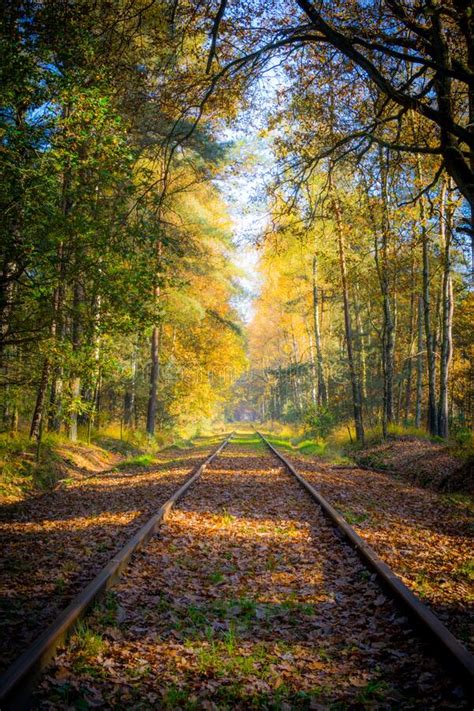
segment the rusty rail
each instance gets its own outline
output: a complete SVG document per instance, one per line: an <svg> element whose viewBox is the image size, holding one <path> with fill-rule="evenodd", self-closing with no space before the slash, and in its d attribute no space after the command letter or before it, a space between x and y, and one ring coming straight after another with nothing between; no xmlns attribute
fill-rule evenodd
<svg viewBox="0 0 474 711"><path fill-rule="evenodd" d="M473 694L474 684L474 658L468 651L429 608L412 592L377 554L356 532L328 501L308 482L299 474L295 468L259 431L256 432L269 448L283 463L300 484L319 505L324 513L339 530L347 541L351 544L365 564L374 571L395 600L400 603L421 630L435 643L438 650L443 656L443 661L447 661L452 669L466 685L468 693Z"/></svg>
<svg viewBox="0 0 474 711"><path fill-rule="evenodd" d="M39 674L54 656L56 650L73 630L76 624L96 600L115 584L135 552L144 546L156 532L161 524L167 517L174 505L200 476L205 469L224 448L235 433L232 432L183 484L140 529L80 593L76 595L68 606L56 619L6 671L0 678L0 709L5 710L18 711L29 707L32 691Z"/></svg>

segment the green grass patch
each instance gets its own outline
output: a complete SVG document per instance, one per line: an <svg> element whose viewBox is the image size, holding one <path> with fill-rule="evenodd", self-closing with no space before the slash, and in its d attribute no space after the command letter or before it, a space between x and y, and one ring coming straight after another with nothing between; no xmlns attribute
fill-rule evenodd
<svg viewBox="0 0 474 711"><path fill-rule="evenodd" d="M236 520L235 516L231 514L224 508L222 513L220 516L220 521L222 526L227 526L229 525Z"/></svg>
<svg viewBox="0 0 474 711"><path fill-rule="evenodd" d="M105 675L105 670L96 660L97 656L103 652L105 648L105 642L100 634L92 630L90 626L84 621L79 621L76 626L75 633L72 638L71 645L74 655L73 671L76 673L89 675L95 678L103 678Z"/></svg>
<svg viewBox="0 0 474 711"><path fill-rule="evenodd" d="M123 470L132 467L141 467L145 468L150 466L155 463L155 459L153 455L149 453L144 453L123 461L117 464L113 469L119 470Z"/></svg>
<svg viewBox="0 0 474 711"><path fill-rule="evenodd" d="M456 569L455 573L456 577L462 578L470 581L474 581L474 559L470 559Z"/></svg>
<svg viewBox="0 0 474 711"><path fill-rule="evenodd" d="M356 698L357 702L364 705L372 704L377 701L380 702L384 700L390 688L386 681L378 679L380 680L371 680L361 689Z"/></svg>
<svg viewBox="0 0 474 711"><path fill-rule="evenodd" d="M296 438L277 436L270 434L266 434L265 436L272 445L277 449L286 452L296 454L300 454L308 456L323 456L326 450L327 445L324 441L306 438Z"/></svg>
<svg viewBox="0 0 474 711"><path fill-rule="evenodd" d="M111 626L115 626L117 623L117 617L119 605L116 591L108 591L104 597L94 606L91 616L91 619L99 625L104 627Z"/></svg>
<svg viewBox="0 0 474 711"><path fill-rule="evenodd" d="M224 581L224 575L219 571L213 571L208 577L209 580L211 584L216 585Z"/></svg>
<svg viewBox="0 0 474 711"><path fill-rule="evenodd" d="M370 518L368 513L356 512L350 509L342 509L341 513L346 521L351 525L356 525L362 523L366 521Z"/></svg>
<svg viewBox="0 0 474 711"><path fill-rule="evenodd" d="M432 588L431 582L429 576L423 572L416 575L415 580L415 588L418 595L423 598L428 597L431 592Z"/></svg>
<svg viewBox="0 0 474 711"><path fill-rule="evenodd" d="M451 493L447 494L443 494L442 499L445 503L453 506L469 514L474 515L474 497L468 494L460 493Z"/></svg>

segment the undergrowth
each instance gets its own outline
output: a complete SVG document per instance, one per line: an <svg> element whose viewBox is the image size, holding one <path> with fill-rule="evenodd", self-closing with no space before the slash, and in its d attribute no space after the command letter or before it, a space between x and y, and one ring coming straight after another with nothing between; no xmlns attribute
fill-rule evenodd
<svg viewBox="0 0 474 711"><path fill-rule="evenodd" d="M62 473L61 464L61 459L55 450L62 440L57 435L49 434L45 436L41 445L40 454L37 462L37 445L31 442L25 434L18 434L13 435L7 434L0 434L0 497L11 498L15 499L27 494L33 490L44 491L49 489L56 484Z"/></svg>

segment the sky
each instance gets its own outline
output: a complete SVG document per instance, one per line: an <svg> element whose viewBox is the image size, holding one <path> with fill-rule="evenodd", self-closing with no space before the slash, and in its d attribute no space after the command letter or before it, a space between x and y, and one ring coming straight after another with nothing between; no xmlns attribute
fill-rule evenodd
<svg viewBox="0 0 474 711"><path fill-rule="evenodd" d="M237 306L244 321L248 323L253 317L253 301L258 294L259 286L257 242L265 230L269 217L269 213L265 190L265 186L273 165L273 160L268 146L265 140L243 132L235 133L232 139L235 143L231 153L231 167L233 156L235 156L235 165L241 166L231 170L218 184L226 201L233 224L233 240L236 247L235 265L244 273L240 279L245 295L238 302Z"/></svg>
<svg viewBox="0 0 474 711"><path fill-rule="evenodd" d="M275 169L275 163L271 145L271 137L267 129L267 117L276 100L277 90L281 83L277 69L269 69L265 75L265 79L256 83L252 104L233 126L222 131L221 140L230 142L234 145L230 152L230 167L226 174L217 181L223 197L227 204L233 224L233 236L237 251L236 264L244 273L240 280L245 292L245 297L239 300L237 307L245 323L250 323L254 313L253 302L259 292L258 258L257 242L263 233L269 221L269 208L265 188Z"/></svg>

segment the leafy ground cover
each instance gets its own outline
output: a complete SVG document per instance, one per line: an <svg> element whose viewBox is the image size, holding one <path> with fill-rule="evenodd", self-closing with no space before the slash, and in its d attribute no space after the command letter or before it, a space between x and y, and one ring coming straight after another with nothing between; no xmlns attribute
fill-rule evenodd
<svg viewBox="0 0 474 711"><path fill-rule="evenodd" d="M282 709L354 709L467 708L462 691L433 658L392 602L385 596L349 546L339 540L314 503L253 436L240 437L219 456L178 505L160 532L135 558L119 584L95 610L56 659L44 677L35 704L36 709L86 708L123 709Z"/></svg>
<svg viewBox="0 0 474 711"><path fill-rule="evenodd" d="M422 598L464 644L474 651L473 581L474 577L473 540L474 524L474 499L466 493L442 493L416 486L404 477L378 471L370 471L352 466L334 465L324 459L304 457L287 449L285 453L298 469L343 515L414 592Z"/></svg>
<svg viewBox="0 0 474 711"><path fill-rule="evenodd" d="M0 668L4 669L68 603L74 594L84 587L100 569L139 527L151 516L216 445L220 438L205 438L187 451L169 449L146 462L131 460L126 468L96 474L67 479L55 490L18 502L3 500L0 504L0 543L2 550L0 566Z"/></svg>
<svg viewBox="0 0 474 711"><path fill-rule="evenodd" d="M56 435L47 434L38 453L37 444L33 442L25 435L18 434L11 436L3 434L0 438L0 504L13 504L30 496L50 490L63 478L78 478L107 470L116 465L120 458L116 452L94 444L74 443Z"/></svg>
<svg viewBox="0 0 474 711"><path fill-rule="evenodd" d="M355 452L354 456L358 463L379 469L386 469L402 475L417 484L440 491L464 491L474 496L474 460L470 454L464 455L463 449L458 449L459 456L455 456L453 452L453 445L432 441L426 438L403 437L396 439L389 439L384 442L379 442Z"/></svg>

